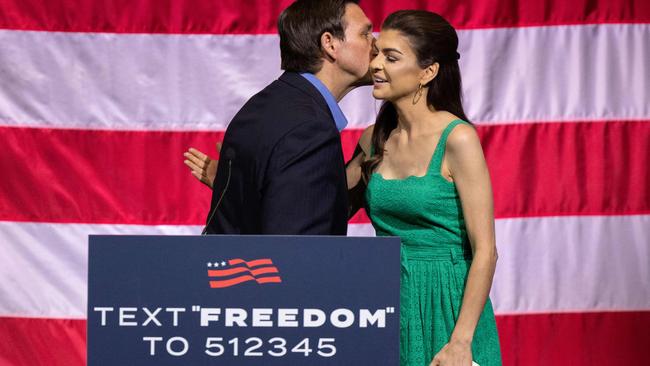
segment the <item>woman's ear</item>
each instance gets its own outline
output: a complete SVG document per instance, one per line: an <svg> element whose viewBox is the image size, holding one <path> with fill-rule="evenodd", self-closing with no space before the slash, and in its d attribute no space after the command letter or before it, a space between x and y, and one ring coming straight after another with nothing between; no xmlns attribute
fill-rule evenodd
<svg viewBox="0 0 650 366"><path fill-rule="evenodd" d="M439 69L439 63L436 62L431 65L427 67L423 70L423 72L420 83L423 85L426 85L433 80L437 76Z"/></svg>

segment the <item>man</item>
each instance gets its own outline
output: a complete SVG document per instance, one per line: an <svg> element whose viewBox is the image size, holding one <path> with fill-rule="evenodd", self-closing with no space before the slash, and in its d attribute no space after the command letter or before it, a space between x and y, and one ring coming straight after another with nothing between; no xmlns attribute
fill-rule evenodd
<svg viewBox="0 0 650 366"><path fill-rule="evenodd" d="M206 222L206 233L214 234L346 235L347 230L348 206L346 177L339 132L347 122L337 103L344 95L357 86L370 83L368 68L373 45L372 24L354 0L297 0L280 15L278 23L283 75L249 100L232 120L227 129L213 187L212 203ZM189 166L196 172L196 167L190 162Z"/></svg>

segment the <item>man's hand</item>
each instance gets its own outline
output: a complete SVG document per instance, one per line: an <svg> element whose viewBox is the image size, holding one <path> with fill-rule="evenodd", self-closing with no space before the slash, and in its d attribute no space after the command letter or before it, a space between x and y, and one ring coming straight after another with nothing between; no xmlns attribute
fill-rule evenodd
<svg viewBox="0 0 650 366"><path fill-rule="evenodd" d="M184 164L190 168L192 175L202 183L212 189L218 165L218 160L211 159L209 156L194 148L189 148L189 150L183 154L185 158ZM216 148L217 152L220 152L222 144L221 142L216 142Z"/></svg>

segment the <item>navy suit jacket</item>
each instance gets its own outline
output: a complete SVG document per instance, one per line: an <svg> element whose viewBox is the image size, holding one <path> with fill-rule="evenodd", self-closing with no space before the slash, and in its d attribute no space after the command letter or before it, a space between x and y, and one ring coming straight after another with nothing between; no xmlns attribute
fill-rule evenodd
<svg viewBox="0 0 650 366"><path fill-rule="evenodd" d="M206 222L208 234L267 234L290 235L346 235L347 229L348 206L346 177L340 137L331 113L322 95L311 83L297 73L285 72L282 76L250 99L235 116L226 130L213 191L211 206ZM215 206L221 197L221 202L215 211Z"/></svg>

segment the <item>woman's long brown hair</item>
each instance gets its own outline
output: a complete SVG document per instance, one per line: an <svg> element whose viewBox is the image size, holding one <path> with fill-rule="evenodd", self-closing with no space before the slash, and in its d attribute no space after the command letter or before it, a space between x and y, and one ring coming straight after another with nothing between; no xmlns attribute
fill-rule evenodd
<svg viewBox="0 0 650 366"><path fill-rule="evenodd" d="M458 43L458 37L454 28L441 16L432 12L417 10L402 10L390 14L383 23L382 30L392 29L398 31L407 38L416 55L419 66L425 68L437 62L439 66L438 74L428 85L428 91L426 97L427 104L437 110L447 111L464 120L469 122L462 105L462 85L457 51ZM385 143L391 133L397 126L398 117L396 107L390 102L385 102L380 109L375 124L371 141L373 151L372 156L361 164L363 181L367 184L371 175L383 159Z"/></svg>

